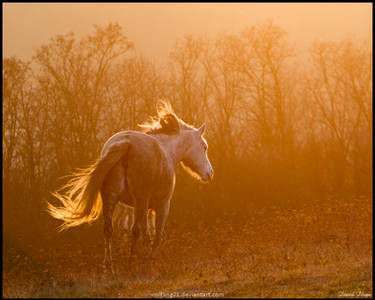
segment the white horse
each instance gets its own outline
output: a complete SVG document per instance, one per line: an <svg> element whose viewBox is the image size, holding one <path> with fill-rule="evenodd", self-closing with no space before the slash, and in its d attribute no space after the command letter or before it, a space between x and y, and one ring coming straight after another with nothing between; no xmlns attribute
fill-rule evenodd
<svg viewBox="0 0 375 300"><path fill-rule="evenodd" d="M154 257L160 243L169 209L170 201L175 185L175 167L181 162L192 175L204 181L209 181L213 175L213 170L207 156L207 143L203 136L205 129L204 124L198 129L186 124L174 114L169 104L164 102L164 107L158 110L158 117L150 123L141 125L146 132L130 131L122 131L112 136L104 145L99 159L90 167L74 174L73 178L60 190L65 189L65 193L61 194L57 192L53 193L62 203L63 207L56 207L48 203L48 211L54 217L65 221L61 226L61 230L96 220L103 209L104 220L105 254L104 262L107 270L112 274L111 241L113 230L112 220L114 208L118 201L135 208L129 259L135 252L135 245L141 233L147 236L147 209L153 209L156 214L156 235L152 245L151 257Z"/></svg>

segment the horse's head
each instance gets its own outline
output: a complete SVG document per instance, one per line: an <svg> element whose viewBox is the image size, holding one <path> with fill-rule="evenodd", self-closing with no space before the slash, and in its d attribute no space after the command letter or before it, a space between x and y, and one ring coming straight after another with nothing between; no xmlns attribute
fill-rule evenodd
<svg viewBox="0 0 375 300"><path fill-rule="evenodd" d="M207 155L207 150L208 146L206 141L203 136L205 129L205 123L199 129L195 129L189 130L189 134L186 140L186 151L182 161L183 166L193 173L192 175L198 175L198 178L205 182L211 179L213 175L213 170L210 162Z"/></svg>
<svg viewBox="0 0 375 300"><path fill-rule="evenodd" d="M176 164L180 162L191 175L203 181L207 181L211 179L213 175L213 170L207 155L207 150L208 146L206 141L203 137L205 129L205 123L198 129L195 128L187 124L175 115L169 102L161 101L158 110L157 118L153 118L151 122L139 125L141 127L145 129L144 132L151 135L157 136L159 140L163 143L169 154L174 157L172 161Z"/></svg>

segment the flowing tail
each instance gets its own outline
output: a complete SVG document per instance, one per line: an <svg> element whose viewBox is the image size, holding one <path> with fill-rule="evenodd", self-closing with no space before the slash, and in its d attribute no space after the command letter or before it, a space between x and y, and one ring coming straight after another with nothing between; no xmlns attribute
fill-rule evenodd
<svg viewBox="0 0 375 300"><path fill-rule="evenodd" d="M108 173L111 169L127 152L129 144L128 140L114 143L108 150L104 156L99 159L91 166L85 169L81 169L77 172L73 174L69 182L52 194L61 201L63 206L57 208L47 201L47 212L55 218L63 220L65 222L58 228L62 231L71 227L77 226L86 222L90 223L98 218L102 209L102 200L99 192L105 178ZM58 193L64 189L65 193Z"/></svg>

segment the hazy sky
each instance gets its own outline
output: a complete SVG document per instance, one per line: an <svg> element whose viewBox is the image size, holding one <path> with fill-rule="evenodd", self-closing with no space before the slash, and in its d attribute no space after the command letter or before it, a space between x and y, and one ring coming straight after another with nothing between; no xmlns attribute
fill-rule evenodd
<svg viewBox="0 0 375 300"><path fill-rule="evenodd" d="M274 23L288 32L290 41L297 47L307 47L315 40L336 40L349 37L362 40L363 39L372 40L372 3L343 4L333 3L301 3L297 4L283 3L150 3L16 3L3 3L3 57L15 56L25 59L30 59L36 49L49 41L51 37L73 31L78 36L92 32L94 24L105 26L111 22L118 22L122 27L126 36L135 43L136 50L148 57L157 57L166 58L177 38L190 33L205 33L209 35L214 35L220 32L234 33L239 32L247 27L265 22L272 18Z"/></svg>

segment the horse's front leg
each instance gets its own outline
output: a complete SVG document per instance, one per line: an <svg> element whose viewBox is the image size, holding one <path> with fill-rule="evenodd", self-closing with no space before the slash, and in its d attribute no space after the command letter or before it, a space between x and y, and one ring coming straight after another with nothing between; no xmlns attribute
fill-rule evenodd
<svg viewBox="0 0 375 300"><path fill-rule="evenodd" d="M170 200L168 200L161 204L157 207L155 208L156 218L155 222L156 228L156 234L154 239L153 240L152 248L151 253L151 258L155 258L155 256L160 245L162 240L162 237L167 217L169 212L169 208Z"/></svg>
<svg viewBox="0 0 375 300"><path fill-rule="evenodd" d="M156 234L155 221L155 212L151 209L148 210L147 221L147 233L148 239L147 239L150 244L152 244L154 238Z"/></svg>

